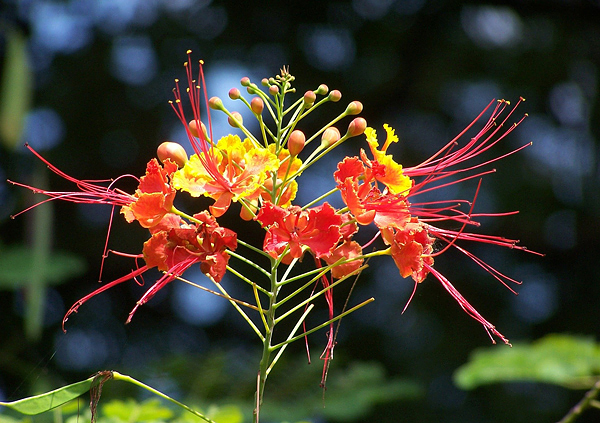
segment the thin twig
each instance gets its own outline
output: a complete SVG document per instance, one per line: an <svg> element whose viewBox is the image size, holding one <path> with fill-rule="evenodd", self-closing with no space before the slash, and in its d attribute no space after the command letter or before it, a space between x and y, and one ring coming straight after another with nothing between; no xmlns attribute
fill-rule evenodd
<svg viewBox="0 0 600 423"><path fill-rule="evenodd" d="M587 408L592 407L597 403L596 398L600 392L600 380L598 380L590 390L586 392L586 393L580 402L575 405L558 423L571 423L575 421Z"/></svg>

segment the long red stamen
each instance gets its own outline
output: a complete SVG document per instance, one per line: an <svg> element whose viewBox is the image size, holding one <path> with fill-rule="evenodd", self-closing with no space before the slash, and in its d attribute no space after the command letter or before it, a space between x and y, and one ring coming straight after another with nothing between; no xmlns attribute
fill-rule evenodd
<svg viewBox="0 0 600 423"><path fill-rule="evenodd" d="M92 204L110 204L114 206L123 206L128 205L135 201L135 197L122 191L111 187L117 180L79 180L63 172L55 166L50 163L30 146L27 143L25 146L49 168L52 172L65 179L76 184L80 191L66 192L58 192L48 191L10 180L6 181L12 184L28 189L36 193L40 193L49 197L11 216L12 219L44 203L58 199L75 203ZM130 177L139 180L131 175L122 175L119 179L125 177ZM110 182L109 186L102 186L97 184Z"/></svg>
<svg viewBox="0 0 600 423"><path fill-rule="evenodd" d="M196 155L201 162L203 166L209 173L214 180L219 182L223 187L230 188L232 184L221 173L217 167L214 148L209 148L215 146L214 142L210 109L208 106L208 98L203 70L203 61L199 60L199 73L198 78L201 82L202 86L197 83L192 74L191 59L191 50L188 50L188 61L184 63L186 74L188 81L188 87L186 90L192 110L193 120L197 128L198 136L193 135L190 129L183 109L181 92L179 86L179 80L175 78L175 88L173 89L175 100L169 102L177 116L184 126L188 138ZM200 91L204 86L204 97L207 111L210 139L206 139L202 126L200 110L200 100L201 96Z"/></svg>
<svg viewBox="0 0 600 423"><path fill-rule="evenodd" d="M510 342L489 322L470 304L450 282L450 281L439 272L431 266L427 264L424 264L427 269L439 280L442 285L452 296L459 304L462 309L471 317L483 325L494 345L496 342L492 335L494 335L498 337L506 344L510 346Z"/></svg>
<svg viewBox="0 0 600 423"><path fill-rule="evenodd" d="M124 276L104 285L91 293L85 296L72 305L65 315L62 322L62 329L66 333L65 324L71 314L78 312L79 307L93 297L117 285L135 278L143 273L149 269L146 265L142 267L135 270Z"/></svg>

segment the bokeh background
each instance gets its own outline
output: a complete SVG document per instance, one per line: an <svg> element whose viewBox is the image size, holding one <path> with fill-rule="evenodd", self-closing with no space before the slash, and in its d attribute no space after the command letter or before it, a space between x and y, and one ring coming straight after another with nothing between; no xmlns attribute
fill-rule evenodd
<svg viewBox="0 0 600 423"><path fill-rule="evenodd" d="M523 252L473 246L472 251L523 283L516 297L460 253L450 252L436 260L436 265L489 321L514 342L534 340L555 332L597 336L600 321L599 176L598 162L600 57L600 3L596 0L549 0L462 2L443 0L385 0L261 2L170 0L4 0L0 8L0 47L2 70L0 177L61 191L73 187L46 169L22 146L27 141L63 171L82 179L105 179L128 173L140 176L158 144L165 140L185 142L185 134L169 105L174 78L184 78L185 50L204 60L209 95L220 95L231 110L243 110L226 95L245 75L257 82L288 64L300 94L323 83L342 92L342 104L324 107L322 117L306 122L305 132L316 131L350 101L361 100L368 124L380 129L385 122L396 128L401 140L393 153L405 166L419 163L462 130L493 98L526 99L515 115L530 115L502 144L502 153L532 141L534 146L497 164L498 172L484 179L476 210L481 212L520 211L520 215L481 220L486 232L519 239L530 249L547 254L544 258ZM260 353L252 332L227 302L182 284L171 284L139 311L129 326L123 322L144 289L132 283L112 289L86 304L68 321L65 335L59 323L70 305L96 287L111 207L52 203L11 220L10 216L41 198L3 182L0 186L0 399L13 399L82 379L101 369L117 369L181 398L192 398L202 404L246 404L250 410L255 372ZM362 276L350 300L356 303L373 295L377 301L343 320L330 374L333 381L323 400L319 384L324 331L309 338L314 363L308 367L301 343L290 349L288 359L276 368L266 396L283 420L391 422L525 422L558 420L584 393L550 385L505 383L463 392L453 384L452 375L476 348L491 346L485 331L462 311L432 276L423 283L405 314L400 313L412 291L412 281L401 278L391 260L380 260ZM302 176L310 190L300 193L300 202L331 185L335 161L365 145L353 139L332 159ZM115 217L109 247L137 254L148 233ZM107 259L102 279L107 282L132 270L132 260L112 255ZM475 182L447 189L443 198L473 198ZM250 293L232 277L223 283L242 299ZM213 112L213 128L218 137L232 130ZM260 230L244 228L241 236L260 245ZM107 386L105 395L117 397L139 393ZM325 304L318 304L313 323L326 317ZM337 392L360 391L360 397L336 398ZM337 304L344 303L348 286L337 291ZM235 216L220 222L240 230ZM208 282L200 273L186 275L200 283ZM593 411L579 421L595 421ZM370 407L357 407L364 399Z"/></svg>

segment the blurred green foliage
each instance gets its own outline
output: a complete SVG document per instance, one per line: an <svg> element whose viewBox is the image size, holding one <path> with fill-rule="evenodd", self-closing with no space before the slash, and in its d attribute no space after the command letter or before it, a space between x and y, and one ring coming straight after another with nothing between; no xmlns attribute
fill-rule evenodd
<svg viewBox="0 0 600 423"><path fill-rule="evenodd" d="M17 290L27 286L32 274L39 271L36 267L31 265L34 261L34 252L31 248L21 245L10 245L8 246L0 247L0 290ZM47 285L56 285L67 282L72 278L80 275L84 273L86 269L86 264L82 258L72 253L65 251L58 251L54 250L50 254L46 267L43 271Z"/></svg>
<svg viewBox="0 0 600 423"><path fill-rule="evenodd" d="M551 334L530 343L515 343L512 348L481 348L474 351L468 362L457 370L454 376L455 383L463 389L473 389L482 385L506 382L526 382L554 384L573 389L590 389L600 377L600 343L595 342L593 338L560 334Z"/></svg>

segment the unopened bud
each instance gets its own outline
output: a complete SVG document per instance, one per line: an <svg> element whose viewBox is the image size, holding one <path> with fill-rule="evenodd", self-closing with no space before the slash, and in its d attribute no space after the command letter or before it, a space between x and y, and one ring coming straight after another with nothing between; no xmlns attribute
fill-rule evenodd
<svg viewBox="0 0 600 423"><path fill-rule="evenodd" d="M200 121L198 121L194 119L189 122L188 127L190 131L193 136L199 138L198 123L199 122L204 138L208 138L207 130L205 124Z"/></svg>
<svg viewBox="0 0 600 423"><path fill-rule="evenodd" d="M241 94L238 88L231 88L229 92L229 98L233 100L236 100L240 98Z"/></svg>
<svg viewBox="0 0 600 423"><path fill-rule="evenodd" d="M273 85L269 87L269 95L270 93L273 97L274 96L279 93L279 89L278 86L274 85Z"/></svg>
<svg viewBox="0 0 600 423"><path fill-rule="evenodd" d="M329 89L327 85L323 84L321 84L315 92L318 95L325 95L328 93Z"/></svg>
<svg viewBox="0 0 600 423"><path fill-rule="evenodd" d="M210 97L208 104L210 108L217 110L222 110L223 108L223 104L222 100L218 97L212 97L211 99Z"/></svg>
<svg viewBox="0 0 600 423"><path fill-rule="evenodd" d="M157 149L157 155L160 161L163 163L168 159L176 163L179 168L183 167L187 161L188 157L186 152L184 148L179 144L174 142L162 142Z"/></svg>
<svg viewBox="0 0 600 423"><path fill-rule="evenodd" d="M312 106L316 100L316 95L314 91L307 91L304 95L303 97L304 105L305 108L308 108Z"/></svg>
<svg viewBox="0 0 600 423"><path fill-rule="evenodd" d="M363 106L361 102L357 101L353 101L347 106L346 111L345 111L347 115L356 115L361 113L363 109Z"/></svg>
<svg viewBox="0 0 600 423"><path fill-rule="evenodd" d="M357 118L356 118L349 124L347 134L345 134L349 137L354 137L363 134L367 126L367 121L363 118L359 117Z"/></svg>
<svg viewBox="0 0 600 423"><path fill-rule="evenodd" d="M305 136L303 132L299 130L294 130L290 135L287 143L289 152L293 156L297 156L303 149L305 145Z"/></svg>
<svg viewBox="0 0 600 423"><path fill-rule="evenodd" d="M268 78L264 78L261 80L261 84L264 86L268 86L269 85L269 81Z"/></svg>
<svg viewBox="0 0 600 423"><path fill-rule="evenodd" d="M230 117L228 117L228 124L235 128L239 127L243 125L243 120L242 115L238 112L233 111L235 112L232 112Z"/></svg>
<svg viewBox="0 0 600 423"><path fill-rule="evenodd" d="M240 81L240 83L241 85L246 87L250 85L251 81L250 81L249 77L243 77Z"/></svg>
<svg viewBox="0 0 600 423"><path fill-rule="evenodd" d="M325 147L329 147L337 142L341 137L340 131L335 127L331 127L327 128L323 133L321 139L321 146Z"/></svg>
<svg viewBox="0 0 600 423"><path fill-rule="evenodd" d="M333 102L337 102L341 99L342 95L340 91L338 90L334 90L330 92L329 96L329 100Z"/></svg>
<svg viewBox="0 0 600 423"><path fill-rule="evenodd" d="M252 110L255 114L260 115L262 112L264 108L264 101L259 97L254 97L251 101L250 105Z"/></svg>

